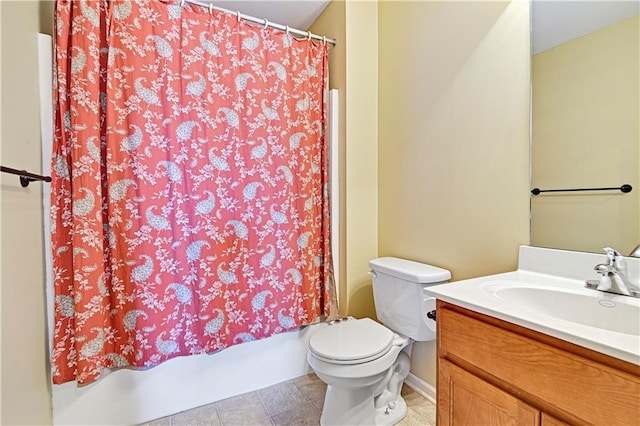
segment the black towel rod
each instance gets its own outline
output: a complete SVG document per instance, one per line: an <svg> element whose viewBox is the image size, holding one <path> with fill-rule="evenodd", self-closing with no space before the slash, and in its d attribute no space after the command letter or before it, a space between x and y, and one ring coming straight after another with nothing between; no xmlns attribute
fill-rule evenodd
<svg viewBox="0 0 640 426"><path fill-rule="evenodd" d="M588 191L599 191L618 190L624 193L628 193L632 191L632 186L628 184L624 184L619 187L592 188L585 188L563 189L558 189L542 190L538 188L533 188L530 194L537 195L544 192L565 192Z"/></svg>
<svg viewBox="0 0 640 426"><path fill-rule="evenodd" d="M28 187L29 183L35 181L40 181L51 182L51 176L45 176L32 173L25 170L19 170L4 166L0 166L0 172L7 173L17 175L20 177L20 182L22 187Z"/></svg>

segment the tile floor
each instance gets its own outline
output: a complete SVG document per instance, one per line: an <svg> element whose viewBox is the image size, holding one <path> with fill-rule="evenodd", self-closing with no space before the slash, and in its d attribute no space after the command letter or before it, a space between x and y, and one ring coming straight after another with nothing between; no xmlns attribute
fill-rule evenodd
<svg viewBox="0 0 640 426"><path fill-rule="evenodd" d="M312 373L280 384L217 402L146 423L144 426L205 426L296 425L318 425L326 391L326 385ZM435 406L429 401L404 384L402 394L408 406L407 416L398 424L402 426L435 426Z"/></svg>

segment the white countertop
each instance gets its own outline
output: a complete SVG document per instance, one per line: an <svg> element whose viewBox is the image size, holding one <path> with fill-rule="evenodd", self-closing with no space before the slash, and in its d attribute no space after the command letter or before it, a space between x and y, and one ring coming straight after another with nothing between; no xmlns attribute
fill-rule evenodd
<svg viewBox="0 0 640 426"><path fill-rule="evenodd" d="M554 287L565 293L588 295L596 304L602 301L606 304L625 304L631 306L631 312L635 312L635 306L640 314L640 299L601 292L584 288L584 280L542 273L529 270L518 269L512 272L482 277L428 287L425 291L428 295L473 311L516 324L593 350L640 366L640 335L612 331L564 319L532 309L520 303L516 303L496 296L492 289L523 286L543 288ZM550 249L536 249L525 247L524 254L522 248L520 254L527 256L539 250L545 251L541 254L548 257ZM590 270L585 271L585 279L594 279L592 258L589 258ZM530 257L526 259L521 259L520 266L536 264ZM634 314L630 320L640 322L640 316L633 318ZM572 262L573 266L581 262Z"/></svg>

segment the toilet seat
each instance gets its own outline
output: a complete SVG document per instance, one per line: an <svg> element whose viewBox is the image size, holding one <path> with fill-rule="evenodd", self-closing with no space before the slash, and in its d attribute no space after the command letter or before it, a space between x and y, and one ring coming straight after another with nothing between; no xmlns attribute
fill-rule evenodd
<svg viewBox="0 0 640 426"><path fill-rule="evenodd" d="M368 318L358 319L351 319L336 322L315 333L311 338L309 344L310 352L319 359L326 362L336 364L358 364L376 360L390 351L394 337L394 333L384 326Z"/></svg>

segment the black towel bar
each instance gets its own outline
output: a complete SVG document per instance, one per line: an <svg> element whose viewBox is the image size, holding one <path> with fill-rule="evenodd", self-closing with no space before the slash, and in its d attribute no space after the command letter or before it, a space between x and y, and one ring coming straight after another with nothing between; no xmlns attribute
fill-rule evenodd
<svg viewBox="0 0 640 426"><path fill-rule="evenodd" d="M584 188L562 189L556 189L544 190L537 188L533 188L530 194L537 195L544 192L566 192L589 191L599 191L618 190L624 193L628 193L632 191L632 186L628 184L624 184L619 187L592 188Z"/></svg>
<svg viewBox="0 0 640 426"><path fill-rule="evenodd" d="M30 182L36 181L40 181L51 182L51 176L45 176L32 173L25 170L19 170L4 166L0 166L0 172L7 173L17 175L20 177L20 182L22 187L27 187Z"/></svg>

